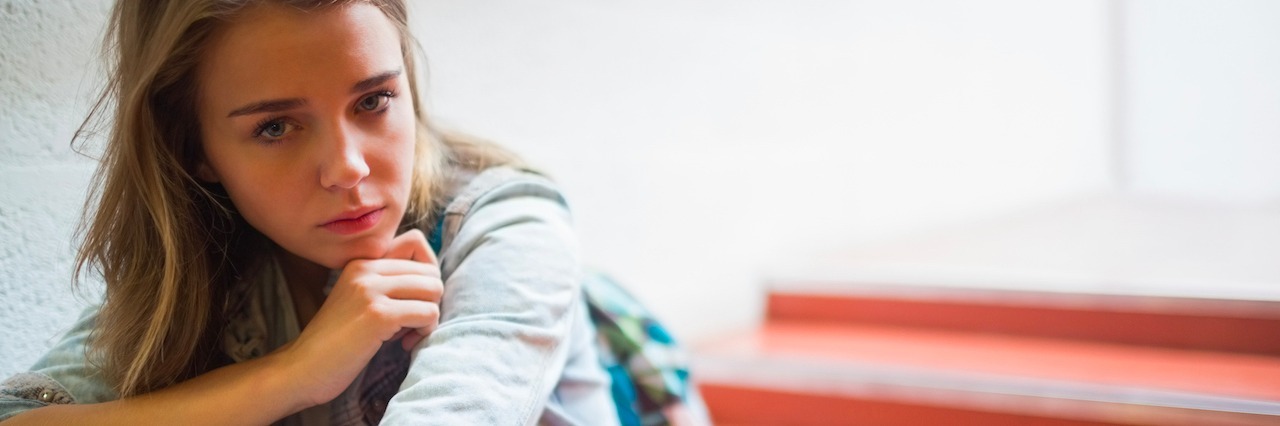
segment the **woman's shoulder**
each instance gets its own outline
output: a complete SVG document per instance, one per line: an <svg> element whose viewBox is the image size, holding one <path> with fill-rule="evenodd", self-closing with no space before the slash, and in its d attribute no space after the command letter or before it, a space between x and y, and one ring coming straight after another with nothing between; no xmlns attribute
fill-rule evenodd
<svg viewBox="0 0 1280 426"><path fill-rule="evenodd" d="M567 202L559 187L542 173L532 169L507 166L496 166L476 172L461 172L455 178L453 196L444 209L444 215L465 216L481 207L515 197L531 197L547 199L567 208Z"/></svg>
<svg viewBox="0 0 1280 426"><path fill-rule="evenodd" d="M544 175L528 169L512 167L492 167L476 173L461 183L428 236L429 240L441 259L443 270L447 275L460 260L473 254L472 250L487 241L494 242L490 236L502 234L501 246L488 245L502 253L542 253L549 256L557 250L547 250L543 245L552 244L568 247L576 247L568 204L559 187Z"/></svg>

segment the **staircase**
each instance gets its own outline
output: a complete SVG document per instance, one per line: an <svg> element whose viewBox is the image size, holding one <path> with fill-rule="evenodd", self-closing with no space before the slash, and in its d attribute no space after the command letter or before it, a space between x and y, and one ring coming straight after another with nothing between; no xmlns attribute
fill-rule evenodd
<svg viewBox="0 0 1280 426"><path fill-rule="evenodd" d="M758 328L724 334L694 345L695 378L716 425L1280 425L1280 304L1266 292L1274 292L1277 286L1230 285L1251 278L1254 282L1274 282L1275 262L1229 265L1237 269L1217 271L1190 262L1222 255L1224 245L1209 246L1218 252L1199 254L1195 245L1162 243L1180 237L1178 232L1201 232L1203 217L1217 217L1196 210L1195 215L1171 216L1160 212L1168 228L1145 227L1153 235L1130 235L1117 241L1114 230L1159 221L1129 205L1078 208L1088 222L1055 215L1051 221L1034 218L839 255L835 259L872 259L816 281L786 277L768 284L765 316ZM873 266L914 261L905 255L889 259L885 252L916 254L929 250L929 258L899 271L914 271L918 276L900 281L889 278L905 275L848 273ZM1039 285L1024 274L971 274L962 281L954 271L1048 270L1046 266L1059 267L1054 277L1089 277L1079 283L1045 280ZM1176 247L1186 253L1161 252L1162 259L1125 258L1123 245L1140 246L1158 238L1163 246ZM1276 252L1271 237L1248 240L1251 247ZM1276 214L1254 223L1275 234ZM1088 259L1090 247L1106 247L1114 252ZM1172 276L1187 279L1175 286L1158 284ZM1267 297L1213 297L1253 292ZM938 247L966 248L968 251L948 253ZM1062 247L1079 247L1079 253L1064 253Z"/></svg>

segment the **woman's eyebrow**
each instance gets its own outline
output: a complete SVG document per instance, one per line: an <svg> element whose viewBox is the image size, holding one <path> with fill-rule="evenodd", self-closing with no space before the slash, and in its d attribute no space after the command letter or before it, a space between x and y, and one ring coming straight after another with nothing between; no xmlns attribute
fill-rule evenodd
<svg viewBox="0 0 1280 426"><path fill-rule="evenodd" d="M278 112L292 109L300 107L307 103L306 99L298 98L290 98L286 99L268 100L253 103L243 106L232 111L228 114L228 118L244 115L248 115L266 112ZM355 84L352 89L352 93L359 93L367 91L392 79L397 78L402 72L401 68L396 70L386 71L360 81Z"/></svg>
<svg viewBox="0 0 1280 426"><path fill-rule="evenodd" d="M227 117L230 118L243 115L248 115L266 112L278 112L292 109L300 107L307 103L305 99L299 98L289 98L287 99L282 99L262 101L249 104L236 109L230 112Z"/></svg>
<svg viewBox="0 0 1280 426"><path fill-rule="evenodd" d="M396 70L386 71L360 81L354 85L351 91L352 93L357 94L367 91L373 88L399 76L402 72L401 68Z"/></svg>

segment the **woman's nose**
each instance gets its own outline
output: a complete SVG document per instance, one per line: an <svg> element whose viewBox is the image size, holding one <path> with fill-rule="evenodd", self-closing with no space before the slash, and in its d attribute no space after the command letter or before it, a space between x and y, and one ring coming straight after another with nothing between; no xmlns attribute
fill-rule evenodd
<svg viewBox="0 0 1280 426"><path fill-rule="evenodd" d="M370 170L365 158L361 138L353 129L349 129L337 125L329 143L324 143L324 151L320 174L321 185L327 189L348 189L353 188L369 175Z"/></svg>

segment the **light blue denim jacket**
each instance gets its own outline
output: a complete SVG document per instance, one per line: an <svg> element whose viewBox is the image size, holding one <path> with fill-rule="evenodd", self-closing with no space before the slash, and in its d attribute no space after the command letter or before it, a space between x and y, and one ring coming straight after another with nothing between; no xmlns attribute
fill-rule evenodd
<svg viewBox="0 0 1280 426"><path fill-rule="evenodd" d="M407 355L394 341L385 345L348 389L328 404L309 409L276 422L281 425L354 424L528 425L610 425L618 422L607 376L601 368L593 341L596 335L587 315L581 286L582 267L565 200L553 184L539 176L509 168L492 168L467 180L445 211L442 250L439 256L444 287L439 327ZM56 403L89 403L113 400L118 397L86 361L85 349L98 309L90 306L72 330L27 372L12 377L0 386L0 421L26 410ZM262 355L297 337L299 331L290 298L276 267L268 267L246 314L231 320L223 347L233 359L242 360Z"/></svg>

